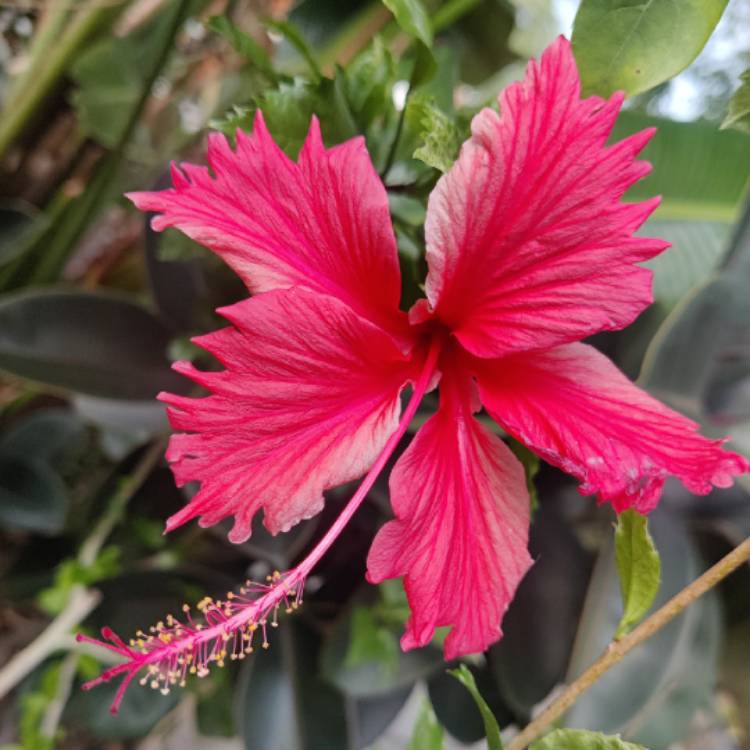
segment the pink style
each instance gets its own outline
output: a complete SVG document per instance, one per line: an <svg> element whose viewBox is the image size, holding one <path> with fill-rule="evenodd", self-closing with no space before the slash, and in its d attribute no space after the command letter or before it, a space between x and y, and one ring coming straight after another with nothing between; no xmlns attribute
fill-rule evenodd
<svg viewBox="0 0 750 750"><path fill-rule="evenodd" d="M175 227L218 254L237 272L254 296L221 311L231 326L195 340L223 364L222 372L203 372L184 362L175 367L211 394L201 399L162 394L174 430L167 454L178 484L198 481L200 492L167 523L168 531L196 517L204 527L233 516L232 542L247 540L257 511L274 534L320 512L326 489L367 474L361 486L323 540L297 568L218 602L203 601L201 622L171 617L127 645L108 630L105 645L127 659L90 684L124 675L114 710L133 676L164 690L226 658L243 658L276 622L276 611L298 605L306 576L346 525L398 444L426 391L439 387L439 406L397 462L389 480L395 518L379 531L368 557L368 581L403 577L412 613L401 642L404 650L429 644L437 626L452 626L444 645L447 659L483 650L501 637L501 620L531 562L527 547L530 505L523 468L502 440L473 416L483 407L504 430L547 461L579 479L581 492L611 503L618 512L631 508L646 514L657 505L666 476L677 476L692 493L705 494L750 468L746 460L698 434L698 426L637 388L602 354L579 340L598 332L626 327L652 302L651 272L639 264L665 250L667 242L633 235L658 205L658 198L634 204L620 202L626 190L650 170L637 156L654 133L651 129L606 146L624 96L581 98L579 77L569 42L559 37L500 98L500 114L488 108L477 115L458 159L430 196L426 224L427 264L426 295L407 314L399 310L401 279L387 196L360 137L326 150L315 118L297 164L286 157L271 137L259 112L251 136L238 131L236 151L217 133L208 140L208 168L188 165L173 169L173 189L129 196L141 210L155 212L154 229ZM399 395L409 384L414 392L402 416Z"/></svg>

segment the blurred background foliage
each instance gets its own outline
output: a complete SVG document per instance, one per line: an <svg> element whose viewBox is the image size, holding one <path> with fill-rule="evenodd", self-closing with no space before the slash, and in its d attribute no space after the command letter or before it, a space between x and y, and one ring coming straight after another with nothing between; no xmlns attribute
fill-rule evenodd
<svg viewBox="0 0 750 750"><path fill-rule="evenodd" d="M422 227L427 196L468 133L469 119L560 32L569 33L579 3L569 0L425 0L427 23L398 14L411 3L346 0L18 0L0 5L0 641L0 742L7 748L203 748L219 750L298 748L441 748L482 741L486 727L470 693L446 669L438 645L404 655L397 644L408 610L399 582L374 587L364 583L364 559L374 533L390 513L384 478L311 579L304 609L280 628L270 650L165 697L134 686L116 718L107 712L115 687L82 693L79 682L96 674L106 655L74 643L71 632L109 625L125 635L206 594L221 595L242 579L289 567L318 539L349 495L348 486L331 492L323 514L274 539L259 524L249 543L230 545L222 528L203 530L191 525L163 538L163 520L186 502L161 459L167 425L155 393L187 387L169 368L171 360L204 358L188 339L219 325L213 309L242 298L244 288L214 257L172 230L158 236L122 196L126 191L167 185L170 159L202 160L206 128L249 128L259 107L281 146L294 157L315 112L329 145L362 133L389 193L404 277L405 305L417 297L424 268ZM634 97L618 122L614 138L656 124L659 132L645 152L655 171L632 190L633 198L661 194L664 201L643 232L669 239L674 247L653 261L656 303L627 331L597 336L594 342L641 384L750 454L750 136L750 94L740 92L730 108L736 130L718 129L750 60L750 0L731 0L705 50L685 72ZM571 480L543 464L533 478L539 503L530 538L535 564L507 615L504 639L467 667L502 727L524 723L558 684L580 672L608 644L621 615L609 510L579 496ZM627 658L569 712L564 725L619 733L654 750L750 748L750 569L746 568ZM671 483L651 525L663 565L662 602L750 533L748 484L697 499Z"/></svg>

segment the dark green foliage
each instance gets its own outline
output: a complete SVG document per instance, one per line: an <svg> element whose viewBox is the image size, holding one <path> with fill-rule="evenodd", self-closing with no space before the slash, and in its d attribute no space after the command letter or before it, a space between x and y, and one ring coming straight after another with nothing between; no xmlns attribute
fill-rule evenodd
<svg viewBox="0 0 750 750"><path fill-rule="evenodd" d="M76 628L92 634L106 624L127 637L208 594L221 597L244 579L292 567L328 527L351 488L329 492L322 515L273 538L257 520L249 543L229 544L223 526L202 531L194 523L163 537L163 520L182 506L195 488L176 489L157 442L168 426L157 391L187 392L191 385L170 370L170 360L187 358L208 369L220 366L189 339L225 324L214 310L247 297L247 290L217 258L175 230L157 234L120 198L125 191L168 188L168 161L202 161L207 120L233 139L238 127L250 132L258 110L285 153L295 159L316 115L327 147L361 136L387 189L403 275L403 309L422 296L426 268L424 225L430 191L456 159L479 107L496 105L496 93L555 21L544 4L525 0L302 1L285 17L257 18L240 2L206 21L213 4L171 0L140 21L94 24L58 73L59 84L28 117L27 130L0 164L0 551L0 652L4 657L27 643L82 592L100 591L101 602ZM640 516L623 514L613 537L611 512L579 498L571 481L503 434L524 468L534 509L530 546L534 561L503 621L504 638L481 656L446 666L441 651L445 627L428 647L404 653L399 644L410 609L400 580L374 587L363 583L365 554L376 531L391 516L385 474L311 580L303 608L271 631L271 648L164 697L133 683L116 718L107 711L117 685L83 693L79 683L98 674L102 664L61 641L4 703L3 728L17 722L21 750L139 742L154 730L179 726L199 748L210 738L240 736L248 750L352 750L376 745L405 709L413 725L408 750L441 750L446 732L459 740L501 748L500 729L525 724L555 688L591 664L608 643L685 585L710 562L750 533L749 498L741 486L701 501L672 486L650 524L656 553ZM750 452L749 346L750 211L733 231L746 199L750 154L745 133L721 132L710 122L672 122L635 107L618 118L612 141L655 124L659 132L643 154L655 170L629 192L628 201L661 194L664 202L643 233L667 238L675 247L653 262L656 306L628 332L599 341L629 373L636 373L647 350L641 385ZM750 601L747 574L735 586L712 593L626 659L571 709L559 728L532 745L532 750L642 750L687 741L697 711L721 726L715 700L718 680L747 733ZM575 24L574 46L586 90L606 96L618 87L632 95L661 84L693 60L717 22L726 0L632 2L583 0ZM747 73L728 109L725 126L747 131ZM38 181L64 141L71 151L48 182ZM52 737L42 729L60 695L66 707ZM153 444L159 449L137 484L122 495ZM34 57L33 47L6 29L10 50ZM720 602L726 610L727 655L720 661ZM657 594L657 556L662 556L663 582ZM60 21L63 32L77 16L78 8Z"/></svg>

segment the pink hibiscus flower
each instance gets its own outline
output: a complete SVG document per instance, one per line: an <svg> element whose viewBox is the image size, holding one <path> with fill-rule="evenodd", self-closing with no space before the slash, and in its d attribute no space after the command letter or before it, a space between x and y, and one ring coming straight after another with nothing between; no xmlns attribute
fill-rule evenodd
<svg viewBox="0 0 750 750"><path fill-rule="evenodd" d="M127 645L106 629L107 646L127 659L90 684L125 674L114 708L131 679L145 668L144 682L163 689L228 658L242 658L276 621L277 608L298 605L306 576L347 524L408 427L424 394L439 383L439 407L397 462L389 480L395 519L379 530L367 560L370 582L402 576L412 611L401 645L406 649L427 645L438 626L452 626L444 645L446 659L483 650L501 637L501 619L531 562L527 549L529 501L523 468L502 440L474 417L482 405L502 428L545 460L581 480L581 492L645 514L656 506L666 476L677 476L690 491L703 495L749 469L746 459L699 435L697 425L636 388L600 352L578 341L594 333L627 327L651 301L651 272L639 264L666 249L665 241L633 235L660 202L622 203L623 193L650 169L635 158L654 133L651 129L606 146L624 96L581 99L579 78L569 42L560 37L499 100L501 114L487 108L477 115L458 159L430 196L426 224L427 262L426 296L407 314L399 310L401 279L386 194L360 138L326 150L315 118L296 164L275 145L259 112L251 135L238 132L236 151L218 133L209 137L208 168L187 165L173 170L174 189L129 196L140 209L155 212L154 228L176 227L223 258L245 282L253 297L220 311L232 325L196 340L225 366L221 372L203 372L184 362L175 367L211 393L202 399L162 394L175 430L167 454L178 484L199 481L201 490L166 525L170 530L196 517L204 527L233 516L232 542L247 540L257 511L274 534L320 512L326 489L369 473L341 515L310 555L294 570L245 587L224 601L201 603L202 621L169 618ZM414 393L400 418L400 393L410 383Z"/></svg>

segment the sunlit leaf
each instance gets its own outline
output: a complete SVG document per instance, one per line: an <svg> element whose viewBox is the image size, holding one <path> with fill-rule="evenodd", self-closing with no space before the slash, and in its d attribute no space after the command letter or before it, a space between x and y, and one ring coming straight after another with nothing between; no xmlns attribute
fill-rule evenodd
<svg viewBox="0 0 750 750"><path fill-rule="evenodd" d="M564 727L622 734L624 739L650 747L663 748L679 741L688 734L691 719L699 708L711 701L715 688L716 672L721 639L721 624L716 595L712 592L699 600L599 678L595 689L581 695L565 717ZM605 651L620 620L622 609L615 559L614 541L610 538L594 569L566 681L574 680ZM661 557L662 582L655 604L660 607L697 577L705 567L682 520L660 507L650 515L650 529Z"/></svg>
<svg viewBox="0 0 750 750"><path fill-rule="evenodd" d="M436 106L434 102L427 96L414 95L408 102L406 116L410 121L413 131L418 134L419 145L413 153L414 158L418 159L430 166L444 172L449 170L457 156L460 143L458 128L452 119Z"/></svg>
<svg viewBox="0 0 750 750"><path fill-rule="evenodd" d="M383 0L383 4L391 11L400 27L411 36L420 40L427 48L431 47L433 39L433 31L429 16L421 0Z"/></svg>
<svg viewBox="0 0 750 750"><path fill-rule="evenodd" d="M252 106L237 107L224 117L212 121L212 126L233 137L237 127L251 132L255 110L261 109L266 123L277 144L291 157L295 159L308 133L313 113L318 116L325 144L329 147L358 135L358 128L348 104L343 76L340 72L333 80L325 78L315 83L299 77L291 81L282 81L277 88L268 90L258 97Z"/></svg>
<svg viewBox="0 0 750 750"><path fill-rule="evenodd" d="M619 515L615 533L615 552L623 603L623 614L614 637L619 637L630 631L641 619L652 605L659 588L661 566L658 552L649 533L647 518L632 510L627 510Z"/></svg>
<svg viewBox="0 0 750 750"><path fill-rule="evenodd" d="M144 86L153 66L159 59L166 34L170 33L174 18L174 2L165 3L150 22L139 26L133 33L124 37L108 35L85 47L76 58L71 70L72 76L78 85L73 94L73 103L77 111L79 124L84 132L105 146L116 147L124 133L132 113L142 97Z"/></svg>
<svg viewBox="0 0 750 750"><path fill-rule="evenodd" d="M730 102L728 114L722 124L722 129L727 128L731 128L745 132L750 134L750 70L746 70L741 76L741 83L739 88L733 96Z"/></svg>
<svg viewBox="0 0 750 750"><path fill-rule="evenodd" d="M377 38L345 68L346 93L352 112L363 130L379 115L383 115L387 108L391 106L391 94L395 73L395 67L392 55L380 38Z"/></svg>
<svg viewBox="0 0 750 750"><path fill-rule="evenodd" d="M728 0L682 0L678 4L671 0L649 0L645 2L634 2L630 0L582 0L575 19L573 33L573 44L585 92L607 96L617 90L622 90L631 95L650 89L674 76L690 64L703 48L723 13Z"/></svg>

